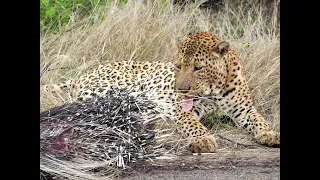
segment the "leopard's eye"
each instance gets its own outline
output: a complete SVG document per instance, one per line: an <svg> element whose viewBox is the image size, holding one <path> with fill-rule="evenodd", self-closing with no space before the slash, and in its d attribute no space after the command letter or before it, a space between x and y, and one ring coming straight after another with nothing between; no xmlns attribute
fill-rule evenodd
<svg viewBox="0 0 320 180"><path fill-rule="evenodd" d="M176 65L176 69L181 70L181 65Z"/></svg>
<svg viewBox="0 0 320 180"><path fill-rule="evenodd" d="M194 71L197 71L202 69L202 67L200 66L195 66L194 69Z"/></svg>

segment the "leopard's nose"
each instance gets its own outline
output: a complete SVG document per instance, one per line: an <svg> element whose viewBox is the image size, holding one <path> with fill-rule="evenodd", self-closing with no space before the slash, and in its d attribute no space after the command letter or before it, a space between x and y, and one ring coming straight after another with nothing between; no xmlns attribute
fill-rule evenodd
<svg viewBox="0 0 320 180"><path fill-rule="evenodd" d="M182 93L186 93L190 91L191 87L191 79L190 75L180 74L176 79L175 89Z"/></svg>

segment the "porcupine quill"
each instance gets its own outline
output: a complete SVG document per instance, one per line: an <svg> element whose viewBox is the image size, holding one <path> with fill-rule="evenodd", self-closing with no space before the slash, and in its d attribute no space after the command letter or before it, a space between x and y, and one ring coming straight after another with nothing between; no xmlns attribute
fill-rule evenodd
<svg viewBox="0 0 320 180"><path fill-rule="evenodd" d="M56 178L61 179L93 179L101 177L109 177L113 174L120 168L124 168L129 164L147 158L159 156L159 154L153 152L154 138L156 131L154 127L157 119L156 114L158 113L154 110L155 104L147 99L143 93L138 95L132 95L132 89L110 89L103 98L96 96L83 102L75 102L56 107L40 113L40 177L44 179Z"/></svg>

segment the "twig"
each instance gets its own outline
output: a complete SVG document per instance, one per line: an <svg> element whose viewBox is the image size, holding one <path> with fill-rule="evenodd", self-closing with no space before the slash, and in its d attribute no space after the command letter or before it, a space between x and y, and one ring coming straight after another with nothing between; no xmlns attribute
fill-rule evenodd
<svg viewBox="0 0 320 180"><path fill-rule="evenodd" d="M41 70L40 73L40 80L41 78L46 71L48 71L49 66L50 67L52 59L50 59L44 66Z"/></svg>

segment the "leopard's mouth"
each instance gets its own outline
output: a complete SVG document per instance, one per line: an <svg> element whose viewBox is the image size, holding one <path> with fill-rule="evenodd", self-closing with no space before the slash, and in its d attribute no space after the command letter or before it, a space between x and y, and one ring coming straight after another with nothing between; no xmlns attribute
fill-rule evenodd
<svg viewBox="0 0 320 180"><path fill-rule="evenodd" d="M188 112L192 109L194 102L193 103L194 99L194 96L187 96L187 95L183 98L182 103L182 109L184 112Z"/></svg>
<svg viewBox="0 0 320 180"><path fill-rule="evenodd" d="M183 111L185 112L189 112L192 108L195 102L199 101L202 97L204 97L202 93L197 93L196 95L189 93L185 95L183 99L182 106Z"/></svg>
<svg viewBox="0 0 320 180"><path fill-rule="evenodd" d="M200 100L201 99L200 97L202 96L188 95L190 94L186 95L185 95L183 99L182 106L183 111L188 112L191 110L194 104L194 102L196 102Z"/></svg>

